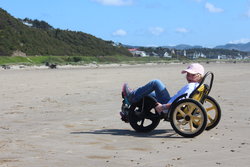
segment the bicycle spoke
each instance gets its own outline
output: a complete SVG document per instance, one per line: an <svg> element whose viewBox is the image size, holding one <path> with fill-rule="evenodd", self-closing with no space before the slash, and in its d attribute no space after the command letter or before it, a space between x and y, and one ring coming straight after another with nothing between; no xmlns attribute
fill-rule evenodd
<svg viewBox="0 0 250 167"><path fill-rule="evenodd" d="M206 110L207 112L212 110L216 108L214 106L210 106L212 107L206 108Z"/></svg>
<svg viewBox="0 0 250 167"><path fill-rule="evenodd" d="M186 115L185 112L184 112L179 108L178 107L177 112L181 114L182 118L183 117Z"/></svg>
<svg viewBox="0 0 250 167"><path fill-rule="evenodd" d="M213 119L209 114L207 115L210 122L213 122Z"/></svg>
<svg viewBox="0 0 250 167"><path fill-rule="evenodd" d="M142 119L141 122L140 126L143 127L144 121L146 119Z"/></svg>
<svg viewBox="0 0 250 167"><path fill-rule="evenodd" d="M201 121L203 119L201 117L197 116L192 116L192 120L195 120L197 123L197 121Z"/></svg>
<svg viewBox="0 0 250 167"><path fill-rule="evenodd" d="M182 124L183 125L184 125L188 122L185 120L181 120L183 121L178 121L177 124L180 128Z"/></svg>
<svg viewBox="0 0 250 167"><path fill-rule="evenodd" d="M193 121L191 119L189 122L190 130L191 132L195 131L195 129L193 125Z"/></svg>
<svg viewBox="0 0 250 167"><path fill-rule="evenodd" d="M190 105L189 106L188 111L190 111L186 114L190 115L196 108L196 106Z"/></svg>

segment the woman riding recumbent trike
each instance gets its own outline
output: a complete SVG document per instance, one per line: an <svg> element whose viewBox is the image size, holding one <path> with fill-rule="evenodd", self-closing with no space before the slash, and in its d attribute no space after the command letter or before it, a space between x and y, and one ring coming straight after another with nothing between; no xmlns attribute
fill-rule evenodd
<svg viewBox="0 0 250 167"><path fill-rule="evenodd" d="M122 120L130 123L131 127L138 132L149 132L155 129L158 125L161 119L169 121L171 125L175 132L184 137L194 137L200 134L205 130L209 130L215 127L219 123L221 116L221 110L219 105L213 97L209 96L213 83L214 75L212 72L207 72L198 86L190 95L189 97L185 94L177 98L170 106L168 114L166 115L159 114L155 109L157 102L154 98L150 96L146 96L139 101L139 102L128 105L125 101L123 94L122 93L123 100L122 104L121 111L125 116L122 117Z"/></svg>

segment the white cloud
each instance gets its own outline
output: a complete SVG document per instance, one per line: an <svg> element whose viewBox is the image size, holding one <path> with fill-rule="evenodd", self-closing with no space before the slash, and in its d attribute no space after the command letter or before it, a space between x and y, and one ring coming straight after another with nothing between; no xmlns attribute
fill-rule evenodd
<svg viewBox="0 0 250 167"><path fill-rule="evenodd" d="M190 31L188 29L184 28L178 28L177 27L176 32L181 33L188 33Z"/></svg>
<svg viewBox="0 0 250 167"><path fill-rule="evenodd" d="M214 13L219 13L225 11L221 8L218 8L216 7L212 4L207 2L205 5L205 7L209 12Z"/></svg>
<svg viewBox="0 0 250 167"><path fill-rule="evenodd" d="M94 1L103 5L112 6L123 6L132 5L133 4L133 0L91 0Z"/></svg>
<svg viewBox="0 0 250 167"><path fill-rule="evenodd" d="M246 43L250 42L250 39L248 38L243 38L241 39L228 42L231 44L235 44Z"/></svg>
<svg viewBox="0 0 250 167"><path fill-rule="evenodd" d="M127 32L126 31L122 29L119 29L112 33L113 36L123 36L127 35Z"/></svg>
<svg viewBox="0 0 250 167"><path fill-rule="evenodd" d="M150 33L152 33L154 35L159 35L165 31L164 28L160 27L152 27L150 28L149 29Z"/></svg>

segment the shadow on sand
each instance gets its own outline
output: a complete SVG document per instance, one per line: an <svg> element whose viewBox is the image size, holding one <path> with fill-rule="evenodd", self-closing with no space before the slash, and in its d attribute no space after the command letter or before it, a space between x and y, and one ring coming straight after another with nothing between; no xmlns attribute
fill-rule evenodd
<svg viewBox="0 0 250 167"><path fill-rule="evenodd" d="M133 130L121 129L101 129L103 130L98 130L83 132L71 132L71 134L92 134L109 135L127 136L141 137L152 138L184 138L180 136L177 136L174 130L170 129L164 130L160 129L158 130L154 130L150 132L147 133L137 132Z"/></svg>

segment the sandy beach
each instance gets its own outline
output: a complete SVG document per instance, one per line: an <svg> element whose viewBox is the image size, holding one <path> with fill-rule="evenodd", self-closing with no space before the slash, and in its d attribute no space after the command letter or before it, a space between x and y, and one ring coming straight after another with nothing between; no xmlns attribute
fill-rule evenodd
<svg viewBox="0 0 250 167"><path fill-rule="evenodd" d="M154 131L145 134L136 132L127 124L120 120L121 94L121 87L124 82L128 83L131 88L137 88L152 79L161 79L167 86L171 96L186 83L185 76L179 73L188 65L184 64L138 65L124 66L126 65L97 67L47 69L13 69L0 71L1 90L0 97L0 167L116 167L208 167L212 166L225 167L248 167L250 163L250 113L249 109L250 81L250 64L238 63L212 63L204 65L206 71L213 71L215 75L214 85L210 95L215 98L222 108L222 117L218 126L210 131L205 131L200 135L194 138L183 138L174 132L169 122L161 121L159 125Z"/></svg>

